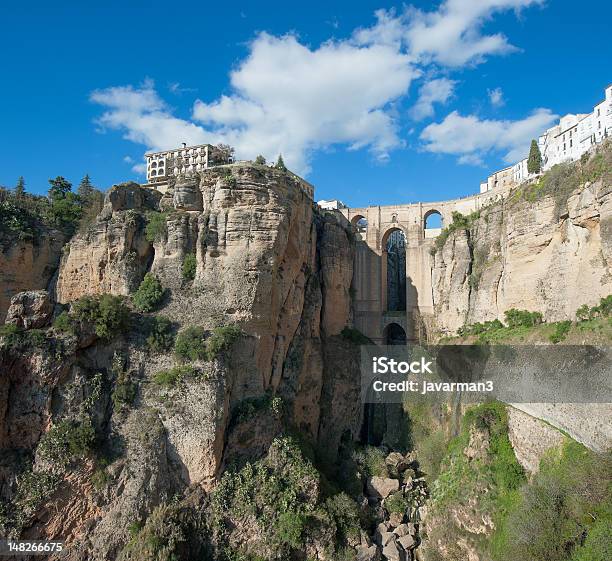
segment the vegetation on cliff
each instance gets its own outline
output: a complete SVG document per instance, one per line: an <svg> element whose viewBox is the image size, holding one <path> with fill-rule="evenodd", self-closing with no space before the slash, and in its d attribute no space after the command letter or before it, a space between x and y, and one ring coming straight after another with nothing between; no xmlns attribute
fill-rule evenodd
<svg viewBox="0 0 612 561"><path fill-rule="evenodd" d="M92 186L89 176L84 177L76 194L72 190L72 184L62 177L49 180L50 187L47 197L27 193L22 178L14 190L0 188L0 244L6 244L13 240L30 241L35 242L45 229L59 229L69 237L78 229L83 231L95 218L101 209L103 197L102 193Z"/></svg>
<svg viewBox="0 0 612 561"><path fill-rule="evenodd" d="M457 330L457 337L443 337L441 342L466 341L472 343L495 344L528 340L534 342L549 342L556 344L566 340L569 336L573 335L572 340L583 338L589 334L600 335L605 339L612 339L612 295L600 299L600 304L593 306L583 305L576 310L576 321L566 320L555 322L543 322L542 313L524 310L510 309L505 312L505 324L498 320L494 320L464 325Z"/></svg>

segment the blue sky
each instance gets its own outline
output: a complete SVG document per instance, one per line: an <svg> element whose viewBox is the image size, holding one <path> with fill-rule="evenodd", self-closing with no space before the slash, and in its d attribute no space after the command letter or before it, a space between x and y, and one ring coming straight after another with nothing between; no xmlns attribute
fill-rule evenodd
<svg viewBox="0 0 612 561"><path fill-rule="evenodd" d="M236 146L239 157L250 158L259 153L273 159L281 151L290 167L316 185L316 198L339 198L352 206L436 200L474 193L485 175L524 154L530 139L565 112L588 112L603 96L603 89L612 79L611 2L584 0L577 10L573 1L505 0L448 0L442 3L417 2L409 6L390 2L327 2L189 3L179 5L163 2L134 0L120 3L47 2L11 3L4 5L0 41L3 80L0 89L0 185L13 186L21 174L31 192L46 192L48 178L63 175L75 183L87 172L101 189L128 179L144 180L137 172L145 150L171 147L183 141L226 141Z"/></svg>

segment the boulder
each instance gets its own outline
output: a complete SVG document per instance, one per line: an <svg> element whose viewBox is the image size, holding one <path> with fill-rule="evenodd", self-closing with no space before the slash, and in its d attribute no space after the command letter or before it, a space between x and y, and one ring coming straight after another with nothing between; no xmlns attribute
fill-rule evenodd
<svg viewBox="0 0 612 561"><path fill-rule="evenodd" d="M405 561L406 557L404 551L401 547L399 547L394 538L383 548L382 552L383 558L392 561Z"/></svg>
<svg viewBox="0 0 612 561"><path fill-rule="evenodd" d="M364 546L361 546L356 549L356 561L379 561L381 557L379 549L374 545L368 547Z"/></svg>
<svg viewBox="0 0 612 561"><path fill-rule="evenodd" d="M385 460L386 465L390 467L392 471L398 474L398 475L403 471L409 467L409 463L401 453L397 452L393 452L387 456Z"/></svg>
<svg viewBox="0 0 612 561"><path fill-rule="evenodd" d="M399 490L399 481L396 479L374 476L367 480L367 491L370 496L383 499L389 496L390 494Z"/></svg>
<svg viewBox="0 0 612 561"><path fill-rule="evenodd" d="M414 537L409 534L407 534L397 539L397 544L398 542L405 551L408 551L416 547L416 541Z"/></svg>
<svg viewBox="0 0 612 561"><path fill-rule="evenodd" d="M394 530L395 535L399 537L402 537L410 534L410 532L409 525L404 523L397 526Z"/></svg>
<svg viewBox="0 0 612 561"><path fill-rule="evenodd" d="M5 324L13 324L20 328L27 329L44 327L49 321L53 311L53 307L50 300L48 292L44 290L21 292L12 297L7 314Z"/></svg>

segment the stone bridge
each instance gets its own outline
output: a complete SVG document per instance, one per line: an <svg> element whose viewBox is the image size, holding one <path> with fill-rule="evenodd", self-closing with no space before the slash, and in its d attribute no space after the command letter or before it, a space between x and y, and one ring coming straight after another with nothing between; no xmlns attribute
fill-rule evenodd
<svg viewBox="0 0 612 561"><path fill-rule="evenodd" d="M390 329L397 333L400 327L407 341L417 340L433 317L434 305L432 297L432 274L433 258L430 252L436 237L440 234L441 228L430 228L428 223L433 215L440 215L442 227L452 221L452 212L470 214L502 196L505 192L499 190L447 201L386 206L371 206L363 208L346 208L339 210L356 228L358 238L354 277L355 299L355 327L375 342L381 344L389 343ZM391 310L388 304L387 270L388 264L387 244L392 233L397 231L403 232L406 255L405 310Z"/></svg>

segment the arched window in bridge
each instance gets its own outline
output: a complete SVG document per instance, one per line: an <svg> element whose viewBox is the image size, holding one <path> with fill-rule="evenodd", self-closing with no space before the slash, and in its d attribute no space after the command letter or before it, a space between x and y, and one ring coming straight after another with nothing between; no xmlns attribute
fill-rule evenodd
<svg viewBox="0 0 612 561"><path fill-rule="evenodd" d="M385 328L384 333L384 341L386 345L406 345L406 334L403 328L399 325L395 323L391 323Z"/></svg>
<svg viewBox="0 0 612 561"><path fill-rule="evenodd" d="M406 241L404 232L396 228L388 235L386 243L387 277L387 311L406 311Z"/></svg>
<svg viewBox="0 0 612 561"><path fill-rule="evenodd" d="M424 238L430 238L437 237L440 233L443 227L442 214L436 210L431 210L426 213L424 219Z"/></svg>
<svg viewBox="0 0 612 561"><path fill-rule="evenodd" d="M368 222L366 218L361 215L355 215L351 220L352 225L354 226L358 233L365 233L367 230Z"/></svg>

